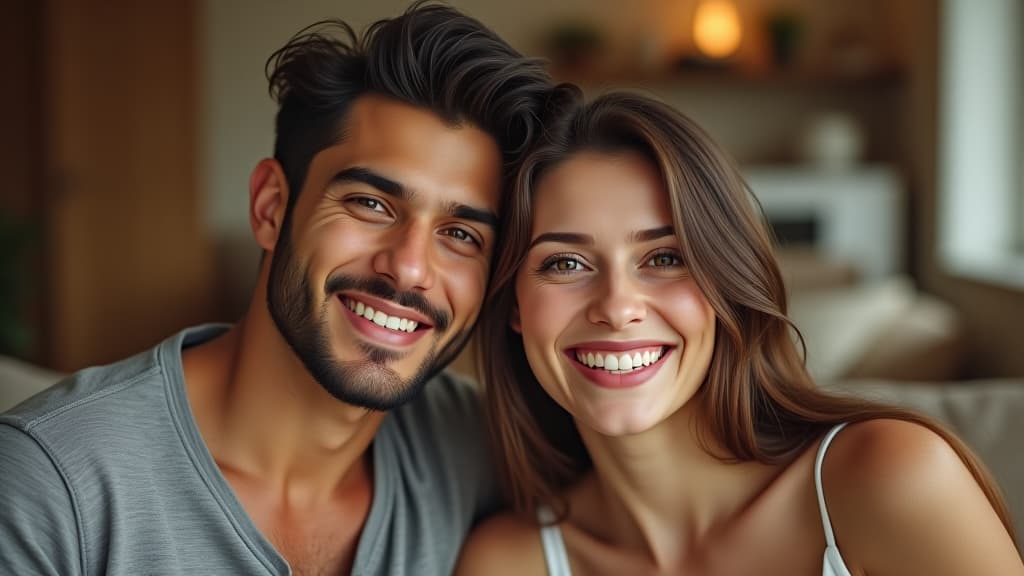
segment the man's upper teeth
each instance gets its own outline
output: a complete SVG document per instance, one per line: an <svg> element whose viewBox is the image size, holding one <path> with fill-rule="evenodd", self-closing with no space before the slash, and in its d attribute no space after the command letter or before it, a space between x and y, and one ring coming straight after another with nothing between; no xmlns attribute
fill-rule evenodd
<svg viewBox="0 0 1024 576"><path fill-rule="evenodd" d="M662 347L654 347L624 352L611 352L589 351L576 349L576 357L579 362L591 368L602 368L607 371L616 372L630 371L637 368L650 365L660 359L663 352Z"/></svg>
<svg viewBox="0 0 1024 576"><path fill-rule="evenodd" d="M361 316L383 327L393 330L412 332L416 330L419 322L396 316L389 316L379 310L375 310L371 307L353 299L347 297L346 302L347 306L359 316Z"/></svg>

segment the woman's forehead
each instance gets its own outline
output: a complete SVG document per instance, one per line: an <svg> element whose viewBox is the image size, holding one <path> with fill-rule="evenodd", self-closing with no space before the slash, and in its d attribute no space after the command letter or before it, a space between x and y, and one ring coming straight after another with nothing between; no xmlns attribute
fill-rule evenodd
<svg viewBox="0 0 1024 576"><path fill-rule="evenodd" d="M551 230L606 232L659 227L673 224L666 190L657 168L642 155L632 152L609 153L588 151L579 153L554 167L542 177L535 192L533 204L533 234Z"/></svg>

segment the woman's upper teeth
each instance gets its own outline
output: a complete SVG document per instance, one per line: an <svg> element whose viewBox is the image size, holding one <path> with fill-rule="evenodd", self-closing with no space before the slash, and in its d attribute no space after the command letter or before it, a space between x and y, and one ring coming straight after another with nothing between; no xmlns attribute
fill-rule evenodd
<svg viewBox="0 0 1024 576"><path fill-rule="evenodd" d="M579 349L575 351L576 359L581 363L591 368L601 368L607 371L619 371L630 370L651 364L657 361L663 353L663 347L652 347L626 352L613 352L591 351Z"/></svg>
<svg viewBox="0 0 1024 576"><path fill-rule="evenodd" d="M346 305L359 316L361 316L383 327L393 330L412 332L416 330L419 322L396 316L390 316L379 310L375 310L370 306L350 298L345 298Z"/></svg>

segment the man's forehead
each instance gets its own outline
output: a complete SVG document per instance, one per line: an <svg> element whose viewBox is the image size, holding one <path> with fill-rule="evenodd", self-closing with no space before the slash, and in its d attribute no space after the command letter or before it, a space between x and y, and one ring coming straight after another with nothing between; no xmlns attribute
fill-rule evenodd
<svg viewBox="0 0 1024 576"><path fill-rule="evenodd" d="M342 122L341 131L343 140L353 137L373 141L386 139L395 133L425 131L456 134L471 133L480 138L490 140L493 147L498 148L496 139L476 124L465 120L455 120L443 117L440 113L425 107L413 105L387 96L370 93L356 98Z"/></svg>
<svg viewBox="0 0 1024 576"><path fill-rule="evenodd" d="M500 199L502 170L502 158L496 142L486 133L470 124L452 125L430 111L387 98L372 95L362 97L353 104L340 141L320 151L314 158L311 168L319 187L327 186L340 173L353 170L363 171L396 183L411 199L422 195L433 201L464 204L495 212Z"/></svg>

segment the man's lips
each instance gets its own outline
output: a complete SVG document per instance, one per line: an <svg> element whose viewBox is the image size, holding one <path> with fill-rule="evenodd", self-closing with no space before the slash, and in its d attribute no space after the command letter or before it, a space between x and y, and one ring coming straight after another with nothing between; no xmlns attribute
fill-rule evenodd
<svg viewBox="0 0 1024 576"><path fill-rule="evenodd" d="M372 345L398 349L406 349L416 343L425 336L431 333L433 326L429 324L420 324L415 320L395 315L388 315L382 310L375 310L361 301L338 294L337 299L355 332ZM410 315L418 318L422 315L412 314Z"/></svg>
<svg viewBox="0 0 1024 576"><path fill-rule="evenodd" d="M354 314L383 327L393 330L408 332L413 332L417 330L426 330L433 327L429 319L424 315L412 309L396 305L386 300L364 294L355 294L341 293L339 298Z"/></svg>

